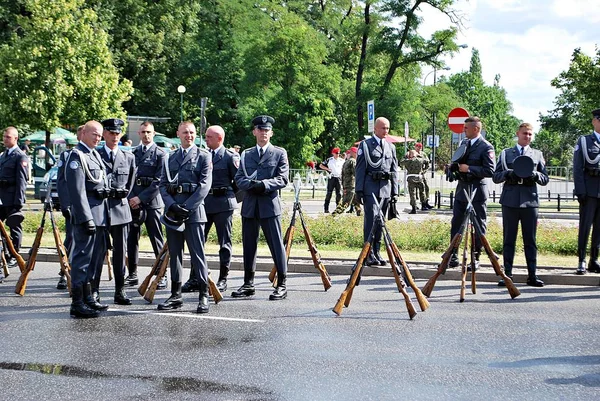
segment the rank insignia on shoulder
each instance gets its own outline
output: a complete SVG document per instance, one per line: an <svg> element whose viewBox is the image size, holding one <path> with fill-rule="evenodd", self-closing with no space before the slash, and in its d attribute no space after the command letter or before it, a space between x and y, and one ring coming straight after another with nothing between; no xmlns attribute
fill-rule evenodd
<svg viewBox="0 0 600 401"><path fill-rule="evenodd" d="M362 152L362 148L361 146L358 150L357 154L360 155L362 155L363 151Z"/></svg>
<svg viewBox="0 0 600 401"><path fill-rule="evenodd" d="M72 161L69 163L69 167L74 170L78 169L79 167L79 163L76 161Z"/></svg>
<svg viewBox="0 0 600 401"><path fill-rule="evenodd" d="M57 163L57 167L59 167L59 168L63 166L63 161L59 159L59 161Z"/></svg>
<svg viewBox="0 0 600 401"><path fill-rule="evenodd" d="M28 162L25 160L24 159L21 163L23 167L27 167L28 166Z"/></svg>

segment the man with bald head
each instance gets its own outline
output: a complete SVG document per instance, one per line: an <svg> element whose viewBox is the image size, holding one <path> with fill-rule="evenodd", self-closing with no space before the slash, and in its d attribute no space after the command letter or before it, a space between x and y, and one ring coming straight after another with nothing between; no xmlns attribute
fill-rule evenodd
<svg viewBox="0 0 600 401"><path fill-rule="evenodd" d="M107 309L108 305L102 305L93 298L91 292L91 284L97 273L94 261L103 258L107 246L104 231L109 224L107 199L109 191L106 173L101 157L95 149L102 137L103 129L102 125L96 121L89 121L84 126L79 143L72 151L67 159L64 175L70 203L70 213L73 236L73 242L71 254L72 303L70 313L72 317L81 318L91 318L99 316L99 311Z"/></svg>
<svg viewBox="0 0 600 401"><path fill-rule="evenodd" d="M382 202L382 215L387 217L387 210L391 202L395 203L398 196L398 163L395 146L385 140L390 130L389 120L383 117L378 117L375 122L373 136L362 141L358 146L355 182L355 197L365 205L364 212L364 223L363 232L365 241L367 241L372 228L376 213L375 196L378 203ZM386 262L380 253L382 231L381 227L375 231L371 251L365 262L368 266L384 266Z"/></svg>
<svg viewBox="0 0 600 401"><path fill-rule="evenodd" d="M13 127L9 127L4 130L3 139L5 150L0 156L0 220L5 221L10 229L10 236L15 249L18 253L22 239L22 224L23 217L21 210L26 201L25 198L25 193L29 176L29 157L18 147L18 130ZM8 266L12 268L17 265L16 259L11 256L8 259Z"/></svg>
<svg viewBox="0 0 600 401"><path fill-rule="evenodd" d="M225 133L222 127L216 125L208 127L205 136L206 146L210 152L213 166L212 175L212 185L204 202L204 206L206 213L207 221L204 227L205 238L207 238L210 230L214 223L219 244L219 278L217 284L218 289L223 293L227 288L227 279L230 265L232 250L232 227L233 213L237 206L235 195L236 184L234 179L239 166L240 155L228 149L223 146ZM193 269L192 269L187 283L181 288L184 293L198 290L199 284Z"/></svg>

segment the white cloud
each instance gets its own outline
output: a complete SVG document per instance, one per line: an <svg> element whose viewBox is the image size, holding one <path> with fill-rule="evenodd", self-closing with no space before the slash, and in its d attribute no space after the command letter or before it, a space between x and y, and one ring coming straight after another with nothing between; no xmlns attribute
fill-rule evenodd
<svg viewBox="0 0 600 401"><path fill-rule="evenodd" d="M563 0L554 0L550 8L555 15L560 18L581 18L583 23L590 24L600 22L600 13L598 13L598 0L573 0L569 1Z"/></svg>

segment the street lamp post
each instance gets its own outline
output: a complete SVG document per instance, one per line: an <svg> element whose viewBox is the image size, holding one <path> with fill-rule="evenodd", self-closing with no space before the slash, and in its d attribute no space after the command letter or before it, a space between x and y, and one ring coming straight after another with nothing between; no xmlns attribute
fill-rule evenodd
<svg viewBox="0 0 600 401"><path fill-rule="evenodd" d="M432 155L431 174L431 178L434 178L435 171L436 149L436 145L435 141L436 137L436 113L434 109L432 117ZM433 85L435 88L437 77L437 68L435 65L433 71ZM430 72L425 76L424 81L425 86L425 81L427 77L432 73ZM450 67L443 67L442 70L450 70Z"/></svg>
<svg viewBox="0 0 600 401"><path fill-rule="evenodd" d="M183 95L186 91L186 87L182 85L179 85L177 89L178 93L180 93L180 103L181 111L180 118L180 122L183 122Z"/></svg>

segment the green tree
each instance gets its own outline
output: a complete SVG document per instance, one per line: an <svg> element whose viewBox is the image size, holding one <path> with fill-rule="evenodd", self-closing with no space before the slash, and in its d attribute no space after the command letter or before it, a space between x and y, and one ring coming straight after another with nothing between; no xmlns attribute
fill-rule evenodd
<svg viewBox="0 0 600 401"><path fill-rule="evenodd" d="M6 43L0 46L0 63L3 67L0 71L0 126L27 124L33 128L49 131L54 127L66 124L75 126L89 119L99 119L111 116L125 117L122 105L131 89L130 81L122 80L112 63L112 58L107 46L107 36L105 32L94 27L97 20L95 12L85 7L83 0L27 0L24 4L26 15L15 16L20 29Z"/></svg>

